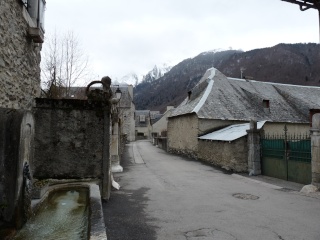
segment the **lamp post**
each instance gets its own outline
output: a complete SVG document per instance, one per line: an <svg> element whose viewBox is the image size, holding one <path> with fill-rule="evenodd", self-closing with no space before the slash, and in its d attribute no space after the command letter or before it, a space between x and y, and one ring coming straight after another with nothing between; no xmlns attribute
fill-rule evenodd
<svg viewBox="0 0 320 240"><path fill-rule="evenodd" d="M120 100L121 99L122 93L119 87L119 85L116 86L118 86L115 92L116 98Z"/></svg>
<svg viewBox="0 0 320 240"><path fill-rule="evenodd" d="M119 85L112 85L118 87L114 93L114 96L111 101L112 105L112 126L111 147L111 154L112 172L122 172L123 170L122 166L120 164L119 150L120 142L119 131L120 127L119 118L119 110L117 106L121 98L122 94Z"/></svg>

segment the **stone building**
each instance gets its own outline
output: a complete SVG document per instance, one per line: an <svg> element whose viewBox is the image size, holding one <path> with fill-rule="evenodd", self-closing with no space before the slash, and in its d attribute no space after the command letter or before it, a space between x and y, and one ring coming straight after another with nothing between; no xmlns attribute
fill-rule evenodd
<svg viewBox="0 0 320 240"><path fill-rule="evenodd" d="M262 129L267 133L280 132L286 123L288 133L294 133L298 134L308 132L310 128L310 117L320 109L320 88L261 82L257 81L240 79L228 78L216 69L212 68L205 73L203 77L194 89L190 92L188 97L173 111L168 123L168 145L169 151L190 156L197 159L202 158L207 158L203 152L208 151L213 148L213 144L217 144L217 141L211 141L208 143L198 138L204 135L235 124L247 123L253 119L260 121L266 121ZM216 147L216 151L223 151L222 148ZM241 171L245 168L241 167Z"/></svg>
<svg viewBox="0 0 320 240"><path fill-rule="evenodd" d="M133 86L131 85L120 85L119 88L120 89L122 94L119 102L117 106L119 110L119 116L121 120L121 132L122 134L126 134L126 137L128 141L135 141L135 121L134 116L135 110L135 106L133 102ZM110 87L114 93L118 87L117 85L115 85Z"/></svg>
<svg viewBox="0 0 320 240"><path fill-rule="evenodd" d="M18 109L31 109L34 104L34 98L40 95L40 62L41 58L40 53L43 40L43 13L45 1L41 0L37 1L28 1L29 8L23 3L27 1L8 0L0 2L0 107ZM30 9L38 9L39 6L40 10L35 12Z"/></svg>
<svg viewBox="0 0 320 240"><path fill-rule="evenodd" d="M150 139L151 137L151 132L152 128L151 125L151 121L150 110L136 110L135 113L135 127L136 139Z"/></svg>
<svg viewBox="0 0 320 240"><path fill-rule="evenodd" d="M30 176L30 164L31 166L34 150L34 118L31 110L35 105L35 98L40 95L40 62L41 58L40 53L44 37L43 18L45 4L45 0L34 0L30 1L22 0L9 0L5 1L0 1L0 204L1 208L0 213L0 229L13 226L19 228L26 221L28 210L23 202L28 194L25 187L27 183L26 176Z"/></svg>
<svg viewBox="0 0 320 240"><path fill-rule="evenodd" d="M174 108L173 106L167 106L167 109L165 113L161 115L161 118L157 120L157 121L152 124L152 135L157 137L158 136L166 137L167 127L168 121L168 117L170 117Z"/></svg>
<svg viewBox="0 0 320 240"><path fill-rule="evenodd" d="M224 169L229 170L236 172L244 172L248 171L248 155L249 153L247 135L247 131L250 130L250 123L244 123L242 124L235 124L202 136L198 138L198 159L220 167ZM257 130L261 129L265 123L265 120L257 123Z"/></svg>
<svg viewBox="0 0 320 240"><path fill-rule="evenodd" d="M120 134L125 134L127 141L135 141L135 118L134 120L135 105L133 101L133 85L122 84L120 85L111 85L111 89L114 96L115 92L118 88L121 90L121 99L116 105L119 111L119 117L121 122L120 125ZM63 94L58 98L67 99L80 99L85 100L87 99L86 94L86 87L71 87L69 90L69 97ZM98 89L102 89L99 86Z"/></svg>
<svg viewBox="0 0 320 240"><path fill-rule="evenodd" d="M160 113L160 111L150 111L150 115L151 125L153 125L157 122L162 118L163 114Z"/></svg>

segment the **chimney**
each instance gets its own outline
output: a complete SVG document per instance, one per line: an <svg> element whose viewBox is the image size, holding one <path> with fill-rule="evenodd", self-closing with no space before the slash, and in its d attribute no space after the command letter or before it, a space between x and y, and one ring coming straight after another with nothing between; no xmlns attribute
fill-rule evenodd
<svg viewBox="0 0 320 240"><path fill-rule="evenodd" d="M192 92L193 91L188 91L188 100L190 100Z"/></svg>
<svg viewBox="0 0 320 240"><path fill-rule="evenodd" d="M167 111L168 111L175 108L173 107L175 106L167 106L166 112Z"/></svg>

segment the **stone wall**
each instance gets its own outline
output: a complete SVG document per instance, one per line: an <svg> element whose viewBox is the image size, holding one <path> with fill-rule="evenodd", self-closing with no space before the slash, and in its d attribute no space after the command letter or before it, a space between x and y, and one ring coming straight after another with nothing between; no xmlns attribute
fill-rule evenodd
<svg viewBox="0 0 320 240"><path fill-rule="evenodd" d="M24 209L24 200L26 180L23 175L23 168L27 162L28 166L32 159L33 153L34 120L31 112L19 109L17 110L0 108L0 231L3 226L15 226L16 224L20 225L21 221L25 221L25 217L26 209Z"/></svg>
<svg viewBox="0 0 320 240"><path fill-rule="evenodd" d="M198 135L200 136L217 130L228 126L234 124L238 124L245 123L242 121L235 121L227 120L209 119L199 119L199 128Z"/></svg>
<svg viewBox="0 0 320 240"><path fill-rule="evenodd" d="M34 104L34 98L40 94L40 65L41 55L40 57L41 44L35 43L27 36L27 31L29 25L26 18L27 14L22 4L16 0L7 0L5 1L0 1L0 107L6 108L23 109L31 109Z"/></svg>
<svg viewBox="0 0 320 240"><path fill-rule="evenodd" d="M310 124L308 123L304 124L298 123L280 123L266 122L263 127L263 130L265 134L283 134L285 125L287 126L288 135L289 134L300 134L304 135L309 134L310 128Z"/></svg>
<svg viewBox="0 0 320 240"><path fill-rule="evenodd" d="M168 152L175 153L184 155L195 158L197 157L198 146L198 119L196 114L188 114L190 115L185 115L177 117L169 118L168 125Z"/></svg>
<svg viewBox="0 0 320 240"><path fill-rule="evenodd" d="M136 125L135 130L136 134L135 138L136 140L145 139L149 139L151 134L150 125L149 125L145 127L137 127Z"/></svg>
<svg viewBox="0 0 320 240"><path fill-rule="evenodd" d="M102 102L90 102L83 100L59 100L37 99L37 105L35 109L35 122L36 126L35 135L35 143L34 172L34 177L40 179L53 178L57 179L70 178L78 179L79 178L102 178L103 170L103 152L107 151L107 156L109 156L109 141L104 144L104 138L105 130L110 137L110 114L108 113L108 119L105 119Z"/></svg>
<svg viewBox="0 0 320 240"><path fill-rule="evenodd" d="M168 117L170 117L172 113L172 109L168 109L164 114L159 120L152 125L152 133L157 133L158 137L159 135L160 137L162 132L167 132L168 122Z"/></svg>
<svg viewBox="0 0 320 240"><path fill-rule="evenodd" d="M232 142L218 141L209 141L199 140L198 150L198 159L209 163L227 170L230 170L236 172L247 172L248 168L248 154L247 137L243 137Z"/></svg>
<svg viewBox="0 0 320 240"><path fill-rule="evenodd" d="M318 191L320 191L320 113L316 114L314 114L312 118L311 138L311 139L312 163L311 161L312 169L312 185L316 186Z"/></svg>
<svg viewBox="0 0 320 240"><path fill-rule="evenodd" d="M120 108L120 112L122 121L122 133L127 135L127 140L130 141L134 141L135 139L135 121L134 116L135 108L133 103L131 103L131 108Z"/></svg>

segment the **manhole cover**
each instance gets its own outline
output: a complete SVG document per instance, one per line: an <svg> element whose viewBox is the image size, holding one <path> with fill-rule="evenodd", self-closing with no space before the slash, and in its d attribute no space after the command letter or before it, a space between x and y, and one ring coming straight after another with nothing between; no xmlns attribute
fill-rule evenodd
<svg viewBox="0 0 320 240"><path fill-rule="evenodd" d="M259 197L251 194L240 193L236 193L232 195L233 197L246 200L255 200L259 199Z"/></svg>
<svg viewBox="0 0 320 240"><path fill-rule="evenodd" d="M232 235L226 232L221 231L217 229L204 228L202 229L194 230L186 233L185 236L187 240L210 240L215 239L232 240L236 240L236 238Z"/></svg>

